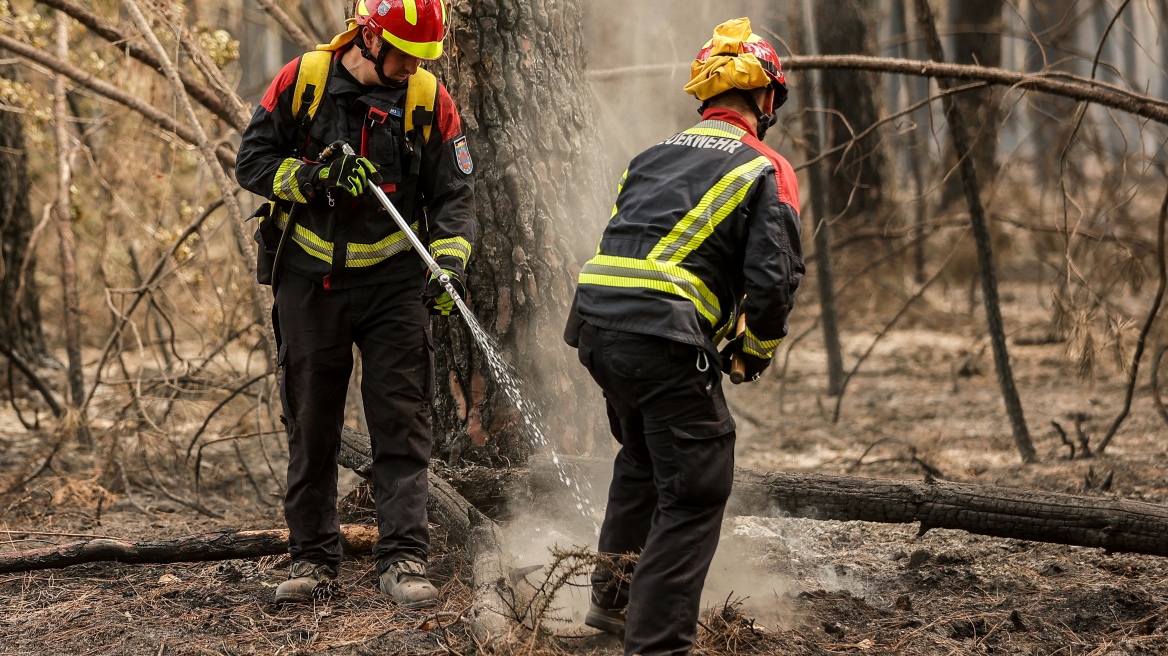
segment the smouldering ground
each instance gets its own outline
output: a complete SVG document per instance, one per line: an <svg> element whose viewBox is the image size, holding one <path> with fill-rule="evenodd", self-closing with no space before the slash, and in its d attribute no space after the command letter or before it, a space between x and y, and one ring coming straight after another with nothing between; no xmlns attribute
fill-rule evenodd
<svg viewBox="0 0 1168 656"><path fill-rule="evenodd" d="M917 538L916 527L771 518L727 519L705 601L715 615L704 618L698 644L700 653L1106 656L1168 654L1168 560L977 536L939 529ZM775 375L728 393L739 422L739 466L904 478L922 477L912 453L952 480L1163 502L1168 498L1168 431L1152 408L1146 383L1139 388L1133 411L1104 458L1071 461L1048 423L1053 419L1073 431L1070 413L1087 413L1086 430L1096 442L1122 401L1122 377L1105 371L1093 384L1079 381L1065 362L1062 345L1011 346L1019 388L1042 463L1019 465L993 378L993 367L977 322L919 312L904 329L891 332L849 387L838 424L830 421L834 400L822 395L822 350L811 336L792 351L785 384ZM442 612L400 612L378 596L369 558L347 560L339 585L314 608L277 609L271 602L272 589L284 576L283 558L167 566L85 565L52 572L0 575L0 654L476 654L462 615L469 605L465 564L456 545L446 545L438 531L433 572L445 591ZM7 496L0 505L0 550L10 551L67 542L76 534L156 538L238 526L280 527L279 507L257 502L234 459L214 461L215 484L208 491L224 518L206 518L156 492L146 475L127 464L131 489L94 490L97 481L120 480L93 469L100 458L65 454L22 493ZM522 566L539 562L550 543L591 545L588 525L553 514L524 516L509 527ZM521 643L515 653L619 654L619 647L579 627L580 597L564 596L555 638ZM4 486L20 467L43 456L48 439L16 428L0 433ZM1041 332L1048 313L1031 300L1006 304L1007 321L1016 336ZM848 362L866 347L874 329L847 332Z"/></svg>

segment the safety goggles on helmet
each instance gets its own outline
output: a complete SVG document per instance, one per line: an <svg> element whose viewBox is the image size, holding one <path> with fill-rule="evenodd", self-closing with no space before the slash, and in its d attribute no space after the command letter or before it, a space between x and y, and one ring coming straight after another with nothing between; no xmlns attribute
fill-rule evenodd
<svg viewBox="0 0 1168 656"><path fill-rule="evenodd" d="M446 8L441 0L357 0L354 12L354 19L357 25L370 28L389 44L409 55L422 60L436 60L442 55L447 22Z"/></svg>

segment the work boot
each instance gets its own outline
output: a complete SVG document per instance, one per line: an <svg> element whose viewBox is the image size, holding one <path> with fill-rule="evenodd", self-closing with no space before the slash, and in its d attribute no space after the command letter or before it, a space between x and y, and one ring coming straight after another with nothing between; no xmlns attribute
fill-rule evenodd
<svg viewBox="0 0 1168 656"><path fill-rule="evenodd" d="M608 609L591 602L584 621L585 625L622 637L625 631L626 619L624 609Z"/></svg>
<svg viewBox="0 0 1168 656"><path fill-rule="evenodd" d="M410 561L399 561L390 565L380 576L380 589L382 594L390 598L400 606L407 609L418 609L435 605L438 601L438 590L425 577L425 564Z"/></svg>
<svg viewBox="0 0 1168 656"><path fill-rule="evenodd" d="M307 603L313 601L317 587L334 579L337 573L328 566L305 561L296 561L290 566L289 578L278 586L275 593L275 600L276 604L291 603Z"/></svg>

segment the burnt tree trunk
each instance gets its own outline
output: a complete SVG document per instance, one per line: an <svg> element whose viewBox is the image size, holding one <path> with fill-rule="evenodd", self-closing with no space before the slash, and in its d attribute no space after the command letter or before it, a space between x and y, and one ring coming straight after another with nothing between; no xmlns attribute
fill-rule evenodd
<svg viewBox="0 0 1168 656"><path fill-rule="evenodd" d="M982 0L978 2L950 0L949 20L953 47L952 60L956 63L1000 67L1002 55L1002 16L1003 0ZM994 87L986 87L965 92L957 96L956 103L966 120L965 127L974 163L980 179L991 182L997 175L996 159L1000 118L1000 102L1002 91ZM945 207L963 196L959 176L951 176L944 190L942 202ZM952 166L956 161L951 151L947 165Z"/></svg>
<svg viewBox="0 0 1168 656"><path fill-rule="evenodd" d="M35 253L29 250L31 234L34 228L34 220L30 210L29 195L28 157L21 116L14 112L0 111L0 309L5 315L0 324L0 341L25 361L34 364L46 357L41 322L38 289L35 279L36 267ZM0 68L0 77L15 79L13 66ZM24 282L21 287L22 273Z"/></svg>
<svg viewBox="0 0 1168 656"><path fill-rule="evenodd" d="M842 392L845 380L833 270L830 217L828 211L828 191L824 161L819 161L807 168L814 222L815 264L821 323L827 360L828 396L837 396ZM818 55L813 19L809 0L800 3L793 3L790 22L792 43L796 51ZM820 112L803 112L804 142L810 145L805 152L808 160L818 157L826 149L824 138L825 126L824 115ZM800 71L794 74L797 86L805 90L802 99L804 106L823 107L822 73L815 71Z"/></svg>
<svg viewBox="0 0 1168 656"><path fill-rule="evenodd" d="M249 558L287 553L289 532L286 528L265 530L230 530L199 534L173 539L134 541L106 538L97 538L61 545L20 552L0 554L0 573L7 573L61 568L84 563L111 561L129 564L196 562ZM348 554L365 554L371 550L378 537L377 526L345 525L341 527L343 547Z"/></svg>
<svg viewBox="0 0 1168 656"><path fill-rule="evenodd" d="M601 180L598 133L584 74L586 60L581 30L581 8L576 0L496 0L489 2L457 1L449 6L453 38L437 72L455 98L473 156L479 230L468 272L468 292L473 311L525 382L524 392L540 408L559 449L589 453L601 405L599 395L576 396L573 389L593 389L583 370L561 338L580 266L594 248L606 215L602 209L616 185ZM437 398L433 411L435 456L455 461L461 458L496 464L521 462L535 445L520 430L525 423L492 374L464 325L456 318L433 321L437 351Z"/></svg>
<svg viewBox="0 0 1168 656"><path fill-rule="evenodd" d="M887 156L881 144L884 130L877 129L850 147L827 158L830 220L840 217L845 230L852 231L882 205L885 195L887 167ZM863 71L832 70L821 73L822 92L827 108L834 112L827 117L826 147L835 148L851 141L853 133L858 133L877 122L881 118L883 101L878 75ZM875 28L879 18L879 3L862 0L841 0L837 2L814 2L814 21L819 54L855 54L871 56L876 54Z"/></svg>
<svg viewBox="0 0 1168 656"><path fill-rule="evenodd" d="M977 171L974 165L963 115L951 94L943 99L948 124L970 213L971 228L975 238L985 313L999 385L1015 444L1023 461L1028 463L1038 460L1031 440L1013 375L1006 340L997 285L997 277L989 225L981 199ZM932 60L944 63L945 58L928 0L916 0L917 18ZM952 86L949 79L937 78L939 89L946 91Z"/></svg>
<svg viewBox="0 0 1168 656"><path fill-rule="evenodd" d="M981 535L1105 549L1109 551L1168 556L1168 506L1106 497L1089 497L956 482L898 480L804 473L772 472L735 468L733 493L726 509L730 515L786 516L833 521L863 521L879 523L920 523L921 534L932 529L957 529ZM511 471L503 478L483 469L471 470L479 475L450 476L450 483L477 506L499 505L501 500L531 498L543 501L564 491L559 468L543 458L533 458L527 471ZM611 475L612 462L608 459L566 457L561 459L576 479L602 480Z"/></svg>

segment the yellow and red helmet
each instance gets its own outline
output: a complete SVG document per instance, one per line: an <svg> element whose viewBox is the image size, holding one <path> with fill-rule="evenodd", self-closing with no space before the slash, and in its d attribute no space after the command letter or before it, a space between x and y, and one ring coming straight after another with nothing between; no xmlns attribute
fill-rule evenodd
<svg viewBox="0 0 1168 656"><path fill-rule="evenodd" d="M422 60L436 60L442 55L447 23L446 10L442 0L357 0L354 15L357 25L368 27L378 33L385 41L407 54Z"/></svg>
<svg viewBox="0 0 1168 656"><path fill-rule="evenodd" d="M745 90L773 86L777 96L786 97L786 81L777 52L768 42L752 32L749 19L741 18L723 23L716 28L712 39L703 46L691 66L691 79L685 88L687 92L704 101L725 91L736 89Z"/></svg>

